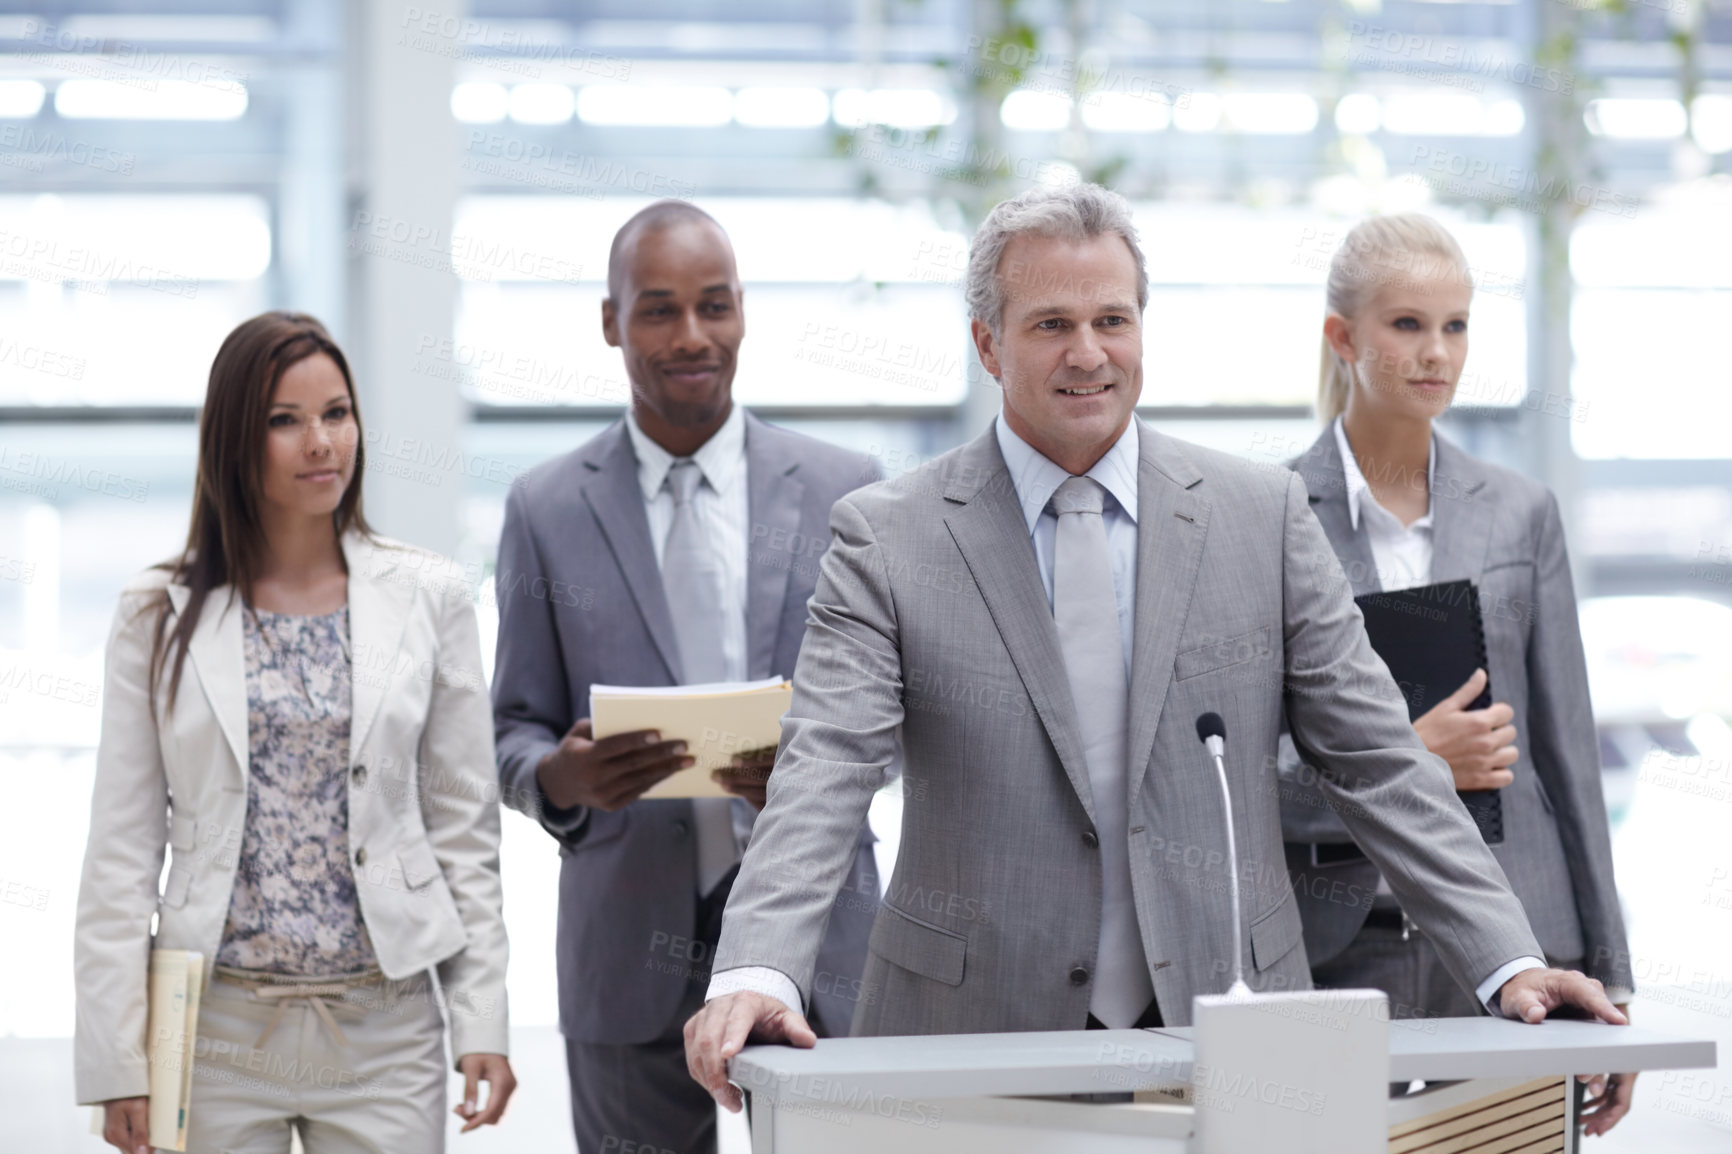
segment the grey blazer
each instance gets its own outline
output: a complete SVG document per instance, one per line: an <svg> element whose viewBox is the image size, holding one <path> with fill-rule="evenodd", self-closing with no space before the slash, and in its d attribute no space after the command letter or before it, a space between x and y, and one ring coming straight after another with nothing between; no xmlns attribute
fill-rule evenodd
<svg viewBox="0 0 1732 1154"><path fill-rule="evenodd" d="M679 681L673 626L652 545L634 454L622 420L576 450L531 469L514 484L508 496L496 576L500 621L493 689L495 734L504 801L541 821L560 842L561 870L557 939L561 1031L566 1037L595 1044L646 1043L662 1032L678 1008L689 978L703 981L712 959L694 942L696 847L689 800L640 800L616 812L588 811L578 826L545 821L534 769L577 719L588 716L591 684L672 685ZM750 678L792 673L833 502L879 474L871 459L759 421L747 414L745 438L749 503L747 640ZM820 1029L846 1033L878 894L869 830L862 820L842 835L850 882L818 919L835 910L823 948L827 999L820 1002Z"/></svg>
<svg viewBox="0 0 1732 1154"><path fill-rule="evenodd" d="M872 937L855 1032L875 1035L1074 1029L1086 1024L1103 887L1089 780L1053 618L1011 481L992 431L904 477L864 489L836 503L769 798L726 911L716 969L769 965L810 991L823 918L848 869L847 836L857 827L900 733L907 791L899 859ZM1242 935L1251 985L1267 990L1310 985L1299 915L1284 865L1274 765L1284 714L1326 775L1324 789L1422 923L1434 928L1449 970L1470 988L1504 963L1536 949L1521 909L1433 757L1417 742L1394 684L1372 650L1298 477L1178 441L1139 424L1138 558L1127 793L1135 902L1158 1001L1169 1025L1189 1023L1193 996L1227 989L1232 934ZM1244 926L1231 924L1219 787L1193 725L1209 709L1223 714L1244 890Z"/></svg>
<svg viewBox="0 0 1732 1154"><path fill-rule="evenodd" d="M1506 840L1493 848L1549 960L1579 964L1614 992L1632 989L1631 961L1615 886L1599 756L1573 588L1556 499L1542 483L1477 459L1437 434L1432 501L1435 581L1470 579L1479 586L1493 697L1513 707L1519 754L1512 784L1501 791ZM1317 964L1338 955L1360 930L1370 903L1341 898L1375 891L1377 867L1366 861L1313 866L1309 844L1351 841L1348 829L1326 803L1317 775L1283 742L1283 819L1311 960ZM1308 451L1289 464L1305 481L1311 507L1338 556L1353 596L1380 590L1368 537L1351 526L1343 465L1334 434L1327 428Z"/></svg>

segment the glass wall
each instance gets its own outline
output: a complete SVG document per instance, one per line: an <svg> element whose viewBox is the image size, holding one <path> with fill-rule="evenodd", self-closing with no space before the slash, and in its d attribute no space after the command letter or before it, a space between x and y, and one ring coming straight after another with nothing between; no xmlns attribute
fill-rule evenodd
<svg viewBox="0 0 1732 1154"><path fill-rule="evenodd" d="M657 196L690 197L725 224L739 256L749 318L736 395L771 419L874 455L887 475L909 470L984 430L998 402L969 345L962 293L971 230L992 202L1036 182L1101 179L1130 197L1150 267L1143 415L1178 436L1274 463L1310 444L1326 264L1344 232L1367 213L1419 209L1447 223L1466 250L1475 280L1470 360L1447 428L1466 448L1552 485L1567 517L1622 862L1672 861L1664 830L1692 782L1731 802L1732 649L1719 626L1732 607L1732 395L1719 341L1732 324L1732 8L1696 0L1335 3L1331 0L812 3L471 0L462 22L406 4L365 25L383 2L66 0L0 16L0 776L13 803L0 830L0 882L30 899L0 903L0 1036L62 1036L70 1030L69 937L100 706L103 645L122 583L180 547L191 498L197 410L214 350L235 323L268 307L318 312L362 366L402 356L410 398L462 406L450 467L421 497L455 510L457 555L482 578L481 614L509 481L616 420L629 388L599 325L610 241L620 222ZM456 190L451 212L408 245L449 271L454 320L409 350L380 348L358 282L377 259L364 179L370 137L366 71L383 47L450 62L449 101L424 110L425 163ZM546 847L533 826L508 821L518 1021L552 1022ZM1650 961L1703 956L1673 930L1720 910L1712 893L1699 910L1631 914ZM1648 1112L1680 1126L1732 1128L1675 1097ZM1625 877L1654 911L1668 871L1632 864ZM1707 977L1710 1014L1732 1019L1723 966Z"/></svg>

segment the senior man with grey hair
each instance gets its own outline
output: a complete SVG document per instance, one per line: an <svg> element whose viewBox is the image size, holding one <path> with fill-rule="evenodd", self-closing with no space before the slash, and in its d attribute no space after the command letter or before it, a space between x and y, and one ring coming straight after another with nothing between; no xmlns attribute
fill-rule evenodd
<svg viewBox="0 0 1732 1154"><path fill-rule="evenodd" d="M906 787L899 860L872 934L853 1032L870 1035L1027 1031L1189 1023L1193 995L1223 992L1237 934L1257 989L1307 988L1311 980L1282 846L1275 751L1283 721L1356 838L1459 981L1493 1011L1532 1022L1569 1003L1616 1024L1625 1019L1584 974L1546 969L1522 908L1453 790L1449 769L1413 733L1401 694L1366 639L1360 616L1298 476L1175 440L1136 420L1148 283L1126 200L1088 184L1032 190L997 206L974 237L966 291L979 360L1003 388L1003 411L984 435L909 474L837 501L766 805L727 906L708 1002L684 1030L691 1074L730 1110L741 1104L725 1064L749 1040L815 1044L801 1011L811 997L816 948L879 774L901 741ZM1194 726L1205 711L1225 717L1246 917L1232 923L1220 792Z"/></svg>

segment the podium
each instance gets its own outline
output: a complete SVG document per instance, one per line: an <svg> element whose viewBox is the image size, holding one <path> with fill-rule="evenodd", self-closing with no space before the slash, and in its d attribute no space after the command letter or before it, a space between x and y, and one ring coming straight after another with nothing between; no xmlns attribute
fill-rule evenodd
<svg viewBox="0 0 1732 1154"><path fill-rule="evenodd" d="M1015 1150L1022 1154L1191 1154L1235 1146L1222 1135L1256 1125L1259 1112L1275 1125L1252 1147L1258 1154L1318 1150L1341 1154L1374 1148L1400 1154L1537 1154L1576 1150L1576 1075L1715 1066L1714 1042L1570 1019L1528 1024L1485 1017L1388 1021L1300 996L1289 1004L1305 1012L1280 1012L1249 1031L1199 1015L1196 1028L829 1039L808 1050L779 1046L750 1046L731 1062L730 1078L748 1093L753 1154L971 1154ZM1282 1046L1304 1040L1306 1030L1386 1039L1343 1094L1341 1062L1296 1060ZM1272 1037L1247 1059L1251 1072L1198 1057L1232 1051L1234 1034ZM1427 1082L1422 1092L1389 1099L1387 1083ZM1367 1047L1349 1045L1340 1052L1366 1055Z"/></svg>

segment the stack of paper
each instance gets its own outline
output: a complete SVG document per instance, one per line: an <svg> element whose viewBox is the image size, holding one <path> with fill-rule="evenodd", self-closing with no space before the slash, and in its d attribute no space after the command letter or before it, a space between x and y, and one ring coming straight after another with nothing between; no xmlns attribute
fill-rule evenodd
<svg viewBox="0 0 1732 1154"><path fill-rule="evenodd" d="M590 686L592 731L597 739L637 730L659 730L662 740L684 740L696 765L670 776L645 793L646 798L731 797L709 776L714 770L727 766L735 756L777 746L780 740L781 719L791 705L792 683L779 677L759 681L710 683L668 687Z"/></svg>

